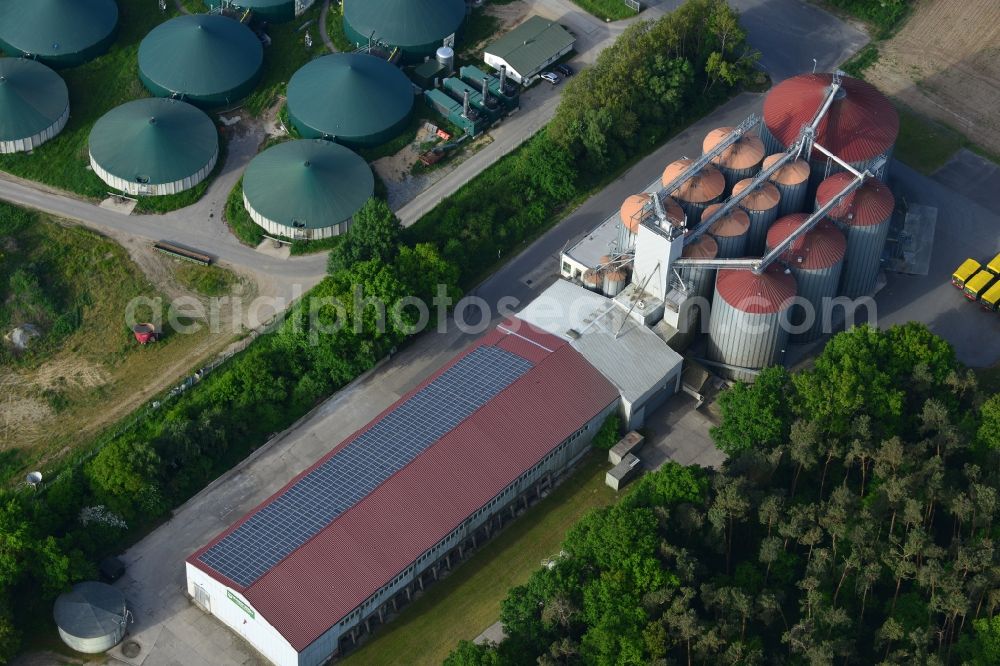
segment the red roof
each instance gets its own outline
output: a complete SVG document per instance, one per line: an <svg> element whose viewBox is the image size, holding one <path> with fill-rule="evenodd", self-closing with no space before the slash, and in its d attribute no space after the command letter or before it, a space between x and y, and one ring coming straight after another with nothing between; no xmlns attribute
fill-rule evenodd
<svg viewBox="0 0 1000 666"><path fill-rule="evenodd" d="M773 263L759 276L748 270L730 269L722 269L718 271L716 284L719 295L730 305L744 312L754 314L763 314L776 313L788 307L788 301L797 295L797 286L795 278L777 263Z"/></svg>
<svg viewBox="0 0 1000 666"><path fill-rule="evenodd" d="M893 212L895 204L894 196L888 187L876 178L868 178L862 186L846 197L828 213L828 217L859 227L878 225L889 220ZM850 173L838 172L825 179L819 186L817 192L817 205L822 207L846 187L854 178Z"/></svg>
<svg viewBox="0 0 1000 666"><path fill-rule="evenodd" d="M832 267L844 259L846 248L846 240L843 233L829 220L824 219L806 234L798 237L782 255L782 259L800 269L809 270L819 270ZM778 219L768 230L766 242L768 249L774 248L801 226L810 215L804 214L791 214Z"/></svg>
<svg viewBox="0 0 1000 666"><path fill-rule="evenodd" d="M885 152L895 143L899 129L899 117L891 102L870 83L844 76L841 90L817 128L816 141L845 161L853 163L869 160ZM773 88L766 97L763 109L764 123L773 136L786 146L794 142L803 126L808 125L822 105L832 81L832 75L827 73L801 75L787 79Z"/></svg>
<svg viewBox="0 0 1000 666"><path fill-rule="evenodd" d="M617 390L566 341L512 318L483 337L288 484L186 560L243 595L299 652L355 609L582 426L619 398ZM316 468L477 347L495 346L527 359L534 366L514 382L248 587L243 588L198 560L199 556L284 492L301 477Z"/></svg>

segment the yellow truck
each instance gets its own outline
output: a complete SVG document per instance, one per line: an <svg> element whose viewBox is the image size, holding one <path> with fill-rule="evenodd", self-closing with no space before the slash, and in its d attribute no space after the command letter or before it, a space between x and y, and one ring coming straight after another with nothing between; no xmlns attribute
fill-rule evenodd
<svg viewBox="0 0 1000 666"><path fill-rule="evenodd" d="M969 300L976 301L984 294L996 279L996 275L989 271L984 269L979 271L965 282L963 293Z"/></svg>
<svg viewBox="0 0 1000 666"><path fill-rule="evenodd" d="M996 275L1000 276L1000 252L987 264L987 269L994 273Z"/></svg>
<svg viewBox="0 0 1000 666"><path fill-rule="evenodd" d="M980 263L973 259L969 258L962 263L952 275L952 284L959 289L963 289L967 280L979 271L982 267Z"/></svg>
<svg viewBox="0 0 1000 666"><path fill-rule="evenodd" d="M1000 310L1000 281L998 281L981 296L980 302L983 308L995 312Z"/></svg>

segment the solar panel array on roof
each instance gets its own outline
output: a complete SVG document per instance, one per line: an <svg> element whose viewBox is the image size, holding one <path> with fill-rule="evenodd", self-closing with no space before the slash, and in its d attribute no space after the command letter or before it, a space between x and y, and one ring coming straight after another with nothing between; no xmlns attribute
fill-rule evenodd
<svg viewBox="0 0 1000 666"><path fill-rule="evenodd" d="M363 498L529 370L533 364L519 356L492 346L483 346L475 349L425 387L358 436L322 464L301 478L274 500L201 555L198 560L245 588Z"/></svg>

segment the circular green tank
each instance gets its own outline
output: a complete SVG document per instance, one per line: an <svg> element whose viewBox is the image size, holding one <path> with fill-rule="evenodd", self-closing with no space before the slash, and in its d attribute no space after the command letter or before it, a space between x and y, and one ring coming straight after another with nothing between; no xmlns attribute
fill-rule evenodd
<svg viewBox="0 0 1000 666"><path fill-rule="evenodd" d="M114 0L0 0L0 49L12 56L26 56L37 59L52 67L70 67L82 64L106 52L114 40L119 16L118 7Z"/></svg>

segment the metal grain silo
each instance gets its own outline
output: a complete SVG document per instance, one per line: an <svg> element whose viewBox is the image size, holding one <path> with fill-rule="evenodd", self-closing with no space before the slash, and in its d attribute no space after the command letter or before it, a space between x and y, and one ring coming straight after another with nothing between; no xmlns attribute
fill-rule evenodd
<svg viewBox="0 0 1000 666"><path fill-rule="evenodd" d="M726 192L731 191L736 182L754 176L760 169L765 153L763 142L757 135L743 134L740 138L712 159L712 163L720 170L726 181ZM707 153L713 149L733 131L734 127L722 127L713 130L707 134L703 142L703 153Z"/></svg>
<svg viewBox="0 0 1000 666"><path fill-rule="evenodd" d="M609 270L604 272L603 281L603 293L607 296L612 298L620 293L624 289L626 282L626 273L622 270Z"/></svg>
<svg viewBox="0 0 1000 666"><path fill-rule="evenodd" d="M756 371L781 362L788 339L788 329L781 324L797 291L794 276L778 263L773 263L759 276L748 270L719 269L709 325L707 357L711 360L724 365L718 372L729 378L752 382Z"/></svg>
<svg viewBox="0 0 1000 666"><path fill-rule="evenodd" d="M750 220L748 214L739 207L733 209L712 224L708 231L715 239L718 245L718 258L734 258L746 256L746 248L750 226ZM710 218L723 204L713 204L705 209L703 215L705 219Z"/></svg>
<svg viewBox="0 0 1000 666"><path fill-rule="evenodd" d="M811 341L830 331L824 331L824 314L828 300L836 297L846 250L846 238L833 222L825 219L807 233L797 238L781 256L780 260L789 268L796 279L799 297L808 302L811 313L806 312L806 306L801 303L794 305L789 315L789 321L794 326L800 326L806 329L790 335L790 343L802 343ZM809 214L795 213L778 219L767 232L767 247L769 251L786 239L808 219ZM812 325L805 328L810 320Z"/></svg>
<svg viewBox="0 0 1000 666"><path fill-rule="evenodd" d="M809 163L801 159L794 159L784 164L769 177L769 181L775 185L781 196L778 209L778 217L806 211L810 170ZM776 161L782 157L781 152L765 157L762 169L767 169Z"/></svg>
<svg viewBox="0 0 1000 666"><path fill-rule="evenodd" d="M893 194L883 182L874 178L868 178L862 186L846 197L828 213L828 217L838 224L846 235L847 245L845 260L838 294L851 298L870 295L874 289L880 268L882 255L890 225L895 203ZM822 206L839 193L854 179L848 172L840 172L833 175L822 182L817 192L817 207Z"/></svg>
<svg viewBox="0 0 1000 666"><path fill-rule="evenodd" d="M707 298L711 297L716 270L700 267L691 267L685 266L677 269L682 280L687 285L691 296L700 296ZM718 244L712 236L704 234L686 243L681 256L685 258L714 259L718 257Z"/></svg>
<svg viewBox="0 0 1000 666"><path fill-rule="evenodd" d="M67 645L78 652L94 654L106 651L119 643L124 637L129 615L123 593L118 589L108 584L97 582L82 582L73 586L72 590L59 596L55 603L53 613L60 636Z"/></svg>
<svg viewBox="0 0 1000 666"><path fill-rule="evenodd" d="M843 75L841 86L828 110L816 128L815 141L859 171L863 171L880 158L886 158L886 169L899 131L899 116L892 103L871 84ZM802 128L809 125L831 90L833 76L827 72L801 75L787 79L771 89L764 100L761 136L769 153L781 152L796 141ZM820 152L814 149L809 159L811 170L809 191L814 192L824 177L844 169ZM884 177L885 170L881 169L875 176Z"/></svg>
<svg viewBox="0 0 1000 666"><path fill-rule="evenodd" d="M740 201L740 207L747 212L750 220L750 228L746 248L746 254L753 256L759 256L763 252L767 230L777 217L781 196L776 186L769 182L763 182ZM746 179L736 183L733 189L733 196L740 194L752 183L751 179Z"/></svg>
<svg viewBox="0 0 1000 666"><path fill-rule="evenodd" d="M582 276L582 282L584 287L593 291L599 291L603 285L603 280L601 271L594 269L586 269Z"/></svg>
<svg viewBox="0 0 1000 666"><path fill-rule="evenodd" d="M666 193L676 201L686 213L689 227L695 227L700 220L704 210L708 205L719 202L722 198L726 187L725 179L720 171L711 165L707 165L702 170L686 180L675 191ZM668 165L663 172L662 185L665 187L693 163L691 159L683 158Z"/></svg>
<svg viewBox="0 0 1000 666"><path fill-rule="evenodd" d="M0 154L29 151L56 136L64 128L69 116L69 99L67 85L57 73L37 61L21 58L0 58Z"/></svg>

